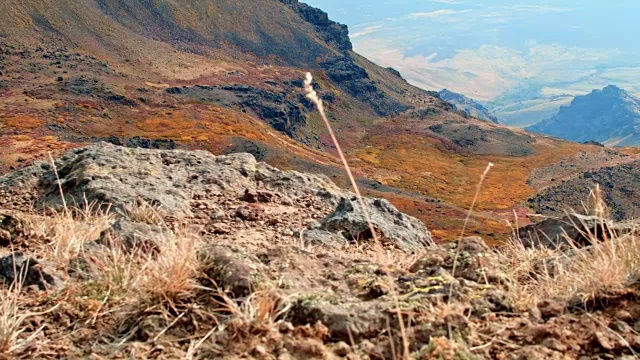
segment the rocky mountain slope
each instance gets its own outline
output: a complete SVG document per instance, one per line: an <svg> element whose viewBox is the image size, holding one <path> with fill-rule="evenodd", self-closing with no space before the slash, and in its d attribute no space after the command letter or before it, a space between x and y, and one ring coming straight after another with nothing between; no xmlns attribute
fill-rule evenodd
<svg viewBox="0 0 640 360"><path fill-rule="evenodd" d="M103 357L113 359L148 358L236 359L408 359L453 358L556 359L631 355L640 349L640 338L634 330L640 310L635 266L608 273L607 261L619 261L622 255L638 260L634 234L620 235L618 249L595 242L591 247L563 254L560 250L510 248L491 250L480 237L466 237L458 242L435 245L430 232L418 220L402 213L383 199L365 199L380 241L376 244L352 195L332 183L326 176L279 170L245 153L217 156L205 151L139 149L100 143L70 151L51 162L44 161L0 177L0 319L12 326L2 330L0 357L27 359Z"/></svg>
<svg viewBox="0 0 640 360"><path fill-rule="evenodd" d="M457 109L464 112L470 116L482 120L489 121L495 123L499 123L498 119L493 115L481 104L472 99L460 94L452 92L447 89L442 89L439 93L440 98L456 106Z"/></svg>
<svg viewBox="0 0 640 360"><path fill-rule="evenodd" d="M614 85L610 85L600 90L594 90L590 94L576 97L569 106L562 107L557 115L527 128L529 130L579 142L590 141L595 141L609 145L640 145L640 137L638 127L640 123L640 100Z"/></svg>
<svg viewBox="0 0 640 360"><path fill-rule="evenodd" d="M640 192L637 185L640 180L640 162L635 162L617 166L607 167L592 171L588 171L578 177L560 182L546 188L528 201L534 211L539 214L559 216L572 209L583 213L585 207L589 207L588 201L590 193L599 185L606 203L610 206L610 218L617 220L637 219L640 215L640 203L639 198Z"/></svg>
<svg viewBox="0 0 640 360"><path fill-rule="evenodd" d="M392 69L381 68L351 50L347 28L330 20L327 14L297 1L264 0L236 2L209 0L186 3L172 0L146 1L95 0L27 1L10 0L0 3L0 172L23 167L38 159L98 141L154 148L204 149L218 155L245 151L278 168L324 173L340 186L348 184L325 126L303 94L302 81L307 70L313 73L315 86L325 103L330 119L365 194L386 199L403 211L425 222L437 241L456 239L470 206L481 175L489 162L496 164L485 181L482 194L467 226L472 231L486 233L491 241L503 240L512 232L507 221L527 222L525 201L537 191L526 182L535 168L548 167L583 151L600 167L598 149L534 135L469 117L432 93L411 86Z"/></svg>

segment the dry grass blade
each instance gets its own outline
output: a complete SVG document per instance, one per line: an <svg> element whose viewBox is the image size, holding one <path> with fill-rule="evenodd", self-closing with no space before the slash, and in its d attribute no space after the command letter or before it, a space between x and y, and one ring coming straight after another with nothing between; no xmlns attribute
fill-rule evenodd
<svg viewBox="0 0 640 360"><path fill-rule="evenodd" d="M479 182L471 205L464 222L458 242L453 262L453 266L452 270L451 275L455 277L457 266L458 259L460 254L460 245L464 236L465 231L476 203L479 196L482 185L486 177L491 169L494 165L493 163L489 163L485 170L482 174ZM453 287L450 287L448 301L451 301L452 295Z"/></svg>
<svg viewBox="0 0 640 360"><path fill-rule="evenodd" d="M318 97L316 92L313 88L312 83L313 79L311 74L307 73L304 84L307 98L311 100L316 106L327 128L341 160L346 171L354 191L356 193L357 199L367 220L370 231L374 240L375 245L381 247L377 237L376 232L372 223L371 218L350 167L343 152L330 123L326 116L322 100Z"/></svg>
<svg viewBox="0 0 640 360"><path fill-rule="evenodd" d="M58 189L60 194L64 209L67 214L69 214L68 208L66 202L63 191L62 186L55 163L50 151L48 154L54 174L57 180Z"/></svg>
<svg viewBox="0 0 640 360"><path fill-rule="evenodd" d="M214 327L201 339L198 342L190 344L186 355L185 356L186 359L192 359L195 357L195 353L198 349L217 329L217 327Z"/></svg>

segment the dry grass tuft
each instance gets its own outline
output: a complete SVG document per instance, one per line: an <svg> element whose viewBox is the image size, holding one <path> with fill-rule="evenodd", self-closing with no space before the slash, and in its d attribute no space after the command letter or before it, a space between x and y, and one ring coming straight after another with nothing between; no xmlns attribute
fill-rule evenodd
<svg viewBox="0 0 640 360"><path fill-rule="evenodd" d="M43 237L47 240L44 248L40 250L44 258L58 262L64 263L79 255L82 250L84 244L99 238L100 233L110 227L114 219L113 215L106 211L100 210L92 204L86 204L82 209L73 209L73 217L69 211L54 212L52 215L44 217L37 216L25 218L27 227L37 235Z"/></svg>
<svg viewBox="0 0 640 360"><path fill-rule="evenodd" d="M640 245L634 231L623 236L611 231L607 234L582 233L595 245L581 249L574 247L568 250L555 250L544 248L525 248L519 240L515 239L497 250L499 264L514 282L510 295L515 303L525 306L532 306L544 299L552 298L566 301L579 299L585 303L600 296L623 289L639 278L637 270L640 266ZM597 187L588 202L593 206L590 212L599 217L601 224L612 224L606 217L608 210ZM605 241L599 241L603 236Z"/></svg>
<svg viewBox="0 0 640 360"><path fill-rule="evenodd" d="M131 221L143 223L151 225L156 225L161 226L165 224L164 218L161 211L159 207L152 206L152 205L145 201L141 201L135 206L128 207L126 211L127 215Z"/></svg>
<svg viewBox="0 0 640 360"><path fill-rule="evenodd" d="M219 307L217 309L218 312L230 314L234 317L244 322L251 323L257 322L263 324L272 325L290 310L292 304L291 299L295 296L291 295L284 298L276 289L268 289L254 292L243 301L239 303L235 300L230 298L222 291L218 291L216 295Z"/></svg>
<svg viewBox="0 0 640 360"><path fill-rule="evenodd" d="M200 236L185 228L179 228L175 233L158 240L158 249L157 254L146 255L141 265L141 272L134 286L142 302L147 301L153 303L159 301L165 301L171 304L180 299L189 295L197 285L196 281L201 269L198 253L205 243Z"/></svg>
<svg viewBox="0 0 640 360"><path fill-rule="evenodd" d="M29 326L27 320L32 317L42 315L52 311L59 306L57 305L46 311L37 313L25 312L20 305L25 302L22 298L23 283L26 273L23 272L7 289L0 289L0 358L3 356L11 356L11 354L29 346L42 331L46 325L41 326L24 338L22 334L26 332Z"/></svg>

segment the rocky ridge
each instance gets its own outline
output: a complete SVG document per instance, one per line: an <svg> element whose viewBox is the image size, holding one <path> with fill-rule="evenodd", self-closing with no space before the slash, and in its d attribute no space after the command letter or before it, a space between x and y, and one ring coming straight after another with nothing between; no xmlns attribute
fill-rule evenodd
<svg viewBox="0 0 640 360"><path fill-rule="evenodd" d="M590 94L575 97L570 105L561 107L557 115L527 128L528 131L542 133L578 142L594 141L608 145L617 145L624 146L635 145L639 144L638 124L640 124L640 101L624 90L614 85L610 85L602 89L593 90Z"/></svg>

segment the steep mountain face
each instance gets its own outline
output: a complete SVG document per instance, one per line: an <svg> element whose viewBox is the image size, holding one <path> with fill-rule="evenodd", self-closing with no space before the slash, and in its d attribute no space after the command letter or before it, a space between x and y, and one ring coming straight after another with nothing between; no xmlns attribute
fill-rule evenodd
<svg viewBox="0 0 640 360"><path fill-rule="evenodd" d="M614 85L610 85L601 90L594 90L590 94L576 97L569 106L562 107L557 115L527 128L528 130L546 134L578 142L595 141L609 145L640 145L640 100Z"/></svg>
<svg viewBox="0 0 640 360"><path fill-rule="evenodd" d="M498 118L490 113L488 109L481 104L472 99L460 94L448 90L448 89L444 89L439 92L440 98L454 105L459 111L463 111L470 116L482 120L489 121L495 123L499 123Z"/></svg>

